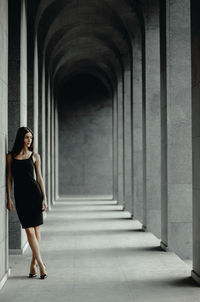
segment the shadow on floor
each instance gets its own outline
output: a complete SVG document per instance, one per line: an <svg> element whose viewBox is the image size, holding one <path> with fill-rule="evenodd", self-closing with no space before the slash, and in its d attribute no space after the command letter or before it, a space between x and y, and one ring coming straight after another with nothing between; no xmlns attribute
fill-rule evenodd
<svg viewBox="0 0 200 302"><path fill-rule="evenodd" d="M65 229L67 230L63 230L55 231L57 230L52 230L49 232L45 233L45 238L57 236L55 237L69 236L73 235L74 236L81 236L96 235L94 234L101 235L116 235L134 233L146 233L148 232L144 232L143 229L107 229L101 230L103 229L87 230L71 230Z"/></svg>
<svg viewBox="0 0 200 302"><path fill-rule="evenodd" d="M180 279L176 279L168 281L169 284L176 287L178 286L179 287L199 287L199 285L193 280L191 276L188 276L188 277Z"/></svg>

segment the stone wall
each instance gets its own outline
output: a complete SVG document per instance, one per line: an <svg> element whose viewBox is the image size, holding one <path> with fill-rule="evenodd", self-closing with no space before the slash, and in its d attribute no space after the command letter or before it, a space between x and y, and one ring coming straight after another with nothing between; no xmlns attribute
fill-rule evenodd
<svg viewBox="0 0 200 302"><path fill-rule="evenodd" d="M83 76L73 78L63 89L59 99L58 113L59 117L59 195L113 195L112 180L112 101L104 87L101 83L90 76Z"/></svg>
<svg viewBox="0 0 200 302"><path fill-rule="evenodd" d="M193 133L192 137L193 153L193 221L194 225L193 230L193 271L194 269L193 275L200 284L200 237L199 233L200 221L200 202L199 204L200 196L200 171L199 167L200 157L200 54L200 34L199 36L200 28L200 20L199 18L200 4L198 0L193 0L191 5L192 19L192 75L192 114L193 118L192 127Z"/></svg>
<svg viewBox="0 0 200 302"><path fill-rule="evenodd" d="M5 168L6 164L7 142L7 133L8 129L7 124L7 111L8 99L7 95L8 85L8 13L7 0L0 0L0 56L0 109L1 107L0 114L0 165L1 169L0 178L0 256L0 289L4 283L7 278L8 268L8 217L6 207L6 200L7 202L6 193L6 185Z"/></svg>

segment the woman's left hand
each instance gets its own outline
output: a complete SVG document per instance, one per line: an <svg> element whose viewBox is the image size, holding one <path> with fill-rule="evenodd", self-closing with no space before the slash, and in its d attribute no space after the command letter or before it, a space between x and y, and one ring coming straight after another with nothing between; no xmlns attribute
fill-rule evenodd
<svg viewBox="0 0 200 302"><path fill-rule="evenodd" d="M43 200L42 203L42 211L46 211L48 206L47 205L47 204L46 200Z"/></svg>

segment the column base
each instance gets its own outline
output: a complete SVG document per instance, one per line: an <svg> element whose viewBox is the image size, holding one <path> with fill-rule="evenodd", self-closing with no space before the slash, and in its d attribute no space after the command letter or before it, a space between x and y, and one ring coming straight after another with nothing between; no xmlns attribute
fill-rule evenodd
<svg viewBox="0 0 200 302"><path fill-rule="evenodd" d="M147 231L147 227L144 225L142 225L142 229L145 233Z"/></svg>
<svg viewBox="0 0 200 302"><path fill-rule="evenodd" d="M167 245L162 241L161 240L160 245L161 249L164 251L168 251L169 249Z"/></svg>
<svg viewBox="0 0 200 302"><path fill-rule="evenodd" d="M28 242L26 242L24 246L20 249L9 249L9 254L12 255L20 255L24 254L24 253L28 246Z"/></svg>
<svg viewBox="0 0 200 302"><path fill-rule="evenodd" d="M5 273L3 277L0 281L0 291L2 289L4 285L11 273L10 267L6 273Z"/></svg>
<svg viewBox="0 0 200 302"><path fill-rule="evenodd" d="M198 275L193 269L191 272L191 276L194 281L199 285L200 285L200 275Z"/></svg>

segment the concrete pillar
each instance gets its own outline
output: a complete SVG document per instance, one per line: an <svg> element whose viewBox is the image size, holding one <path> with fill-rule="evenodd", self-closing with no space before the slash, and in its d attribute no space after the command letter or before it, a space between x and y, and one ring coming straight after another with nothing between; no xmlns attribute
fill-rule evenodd
<svg viewBox="0 0 200 302"><path fill-rule="evenodd" d="M27 125L27 25L26 8L26 4L25 0L21 0L21 25L20 46L20 122L21 126L26 125Z"/></svg>
<svg viewBox="0 0 200 302"><path fill-rule="evenodd" d="M167 165L167 96L166 65L166 1L161 1L160 4L160 45L161 67L161 124L161 241L161 247L166 250L168 239L168 196Z"/></svg>
<svg viewBox="0 0 200 302"><path fill-rule="evenodd" d="M141 32L139 29L135 34L133 44L133 80L132 78L133 86L133 141L134 139L133 146L134 173L133 182L134 190L133 188L134 196L133 198L134 202L134 214L135 218L139 220L144 226L145 224L144 218L145 212L145 188L144 173L145 165L144 160L144 156L143 133L144 127L143 123L144 115L143 101L142 80L142 41Z"/></svg>
<svg viewBox="0 0 200 302"><path fill-rule="evenodd" d="M7 0L0 0L0 37L1 35L0 44L0 106L0 142L1 140L0 149L0 166L2 167L0 175L0 185L1 183L0 198L1 201L0 206L0 263L0 289L1 289L8 277L9 272L8 253L8 213L6 209L7 198L6 193L6 175L4 167L6 166L7 141L8 129L8 122L7 118L8 108L8 97L7 93L8 89L8 4Z"/></svg>
<svg viewBox="0 0 200 302"><path fill-rule="evenodd" d="M181 1L177 0L172 1L166 0L166 26L167 48L166 56L167 60L167 151L168 183L168 247L178 254L181 258L191 258L192 246L192 160L191 117L191 49L190 0L185 0Z"/></svg>
<svg viewBox="0 0 200 302"><path fill-rule="evenodd" d="M12 148L18 127L22 126L26 126L27 122L27 54L26 16L26 11L25 0L19 1L9 1L9 67L8 90L8 97L9 101L8 108L8 141L9 151ZM25 250L27 243L25 232L22 231L20 223L17 216L16 211L9 214L9 245L10 253L21 253Z"/></svg>
<svg viewBox="0 0 200 302"><path fill-rule="evenodd" d="M48 207L50 211L51 209L51 130L50 132L51 126L51 88L50 79L48 75L47 82L47 89L46 108L46 127L48 130L46 133L46 185L47 197Z"/></svg>
<svg viewBox="0 0 200 302"><path fill-rule="evenodd" d="M146 0L144 9L145 15L145 38L146 50L145 48L146 56L145 55L146 63L146 134L146 205L147 211L146 215L147 223L147 229L154 233L157 237L161 238L161 116L160 93L160 53L159 10L159 1L157 0L147 1Z"/></svg>
<svg viewBox="0 0 200 302"><path fill-rule="evenodd" d="M59 196L59 170L58 153L59 155L58 145L59 141L58 143L59 136L58 138L59 133L59 129L58 116L58 110L57 101L55 104L55 201L58 200Z"/></svg>
<svg viewBox="0 0 200 302"><path fill-rule="evenodd" d="M27 32L28 32L27 39L27 43L28 47L27 52L28 50L27 65L27 74L28 72L27 79L28 83L27 84L28 95L27 100L27 110L28 108L27 117L27 123L28 127L34 131L34 104L34 98L33 94L34 86L34 42L35 44L34 35L34 30L32 22L33 22L29 15L27 15ZM31 4L28 0L27 3L27 14L30 10L29 5L31 5Z"/></svg>
<svg viewBox="0 0 200 302"><path fill-rule="evenodd" d="M45 115L46 109L46 90L45 79L46 81L45 72L45 65L43 60L42 67L42 82L41 86L42 91L41 96L41 134L41 158L42 172L45 188L46 186L46 180L45 176L46 166L46 113Z"/></svg>
<svg viewBox="0 0 200 302"><path fill-rule="evenodd" d="M124 115L123 110L124 112L123 99L123 85L122 80L119 80L117 88L117 100L118 106L117 104L118 109L117 122L118 131L117 129L118 136L118 140L117 138L118 144L118 202L124 204L124 159L123 161L124 155L124 147L123 149L124 143L124 123L123 119Z"/></svg>
<svg viewBox="0 0 200 302"><path fill-rule="evenodd" d="M199 233L200 225L200 207L199 203L200 197L200 170L199 168L200 156L200 101L199 103L200 96L200 37L199 33L200 29L200 20L199 18L200 4L198 0L191 0L191 10L192 40L191 38L192 44L192 118L192 137L193 159L193 267L192 276L200 285L200 231Z"/></svg>
<svg viewBox="0 0 200 302"><path fill-rule="evenodd" d="M124 164L125 190L124 194L126 210L130 212L133 216L133 205L132 200L133 196L132 187L133 182L132 175L132 171L133 167L132 162L132 102L131 81L131 71L129 70L125 70L124 75Z"/></svg>
<svg viewBox="0 0 200 302"><path fill-rule="evenodd" d="M35 40L34 47L34 84L33 97L34 101L33 108L34 117L33 124L34 130L33 128L34 138L34 151L37 152L38 152L38 88L39 90L38 81L38 50L37 35L35 35L35 37L34 42Z"/></svg>
<svg viewBox="0 0 200 302"><path fill-rule="evenodd" d="M55 133L55 101L53 93L53 90L52 92L52 96L50 106L51 104L51 171L50 169L51 177L51 202L53 206L55 199L55 185L54 181L55 167L55 145L54 141Z"/></svg>
<svg viewBox="0 0 200 302"><path fill-rule="evenodd" d="M118 117L118 105L117 98L117 94L115 91L115 94L113 98L113 116L112 121L113 119L113 126L112 124L113 130L113 198L114 200L118 200L118 127L117 123Z"/></svg>

